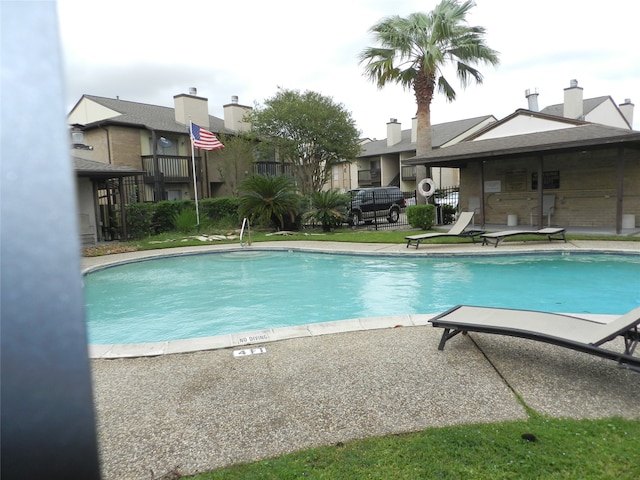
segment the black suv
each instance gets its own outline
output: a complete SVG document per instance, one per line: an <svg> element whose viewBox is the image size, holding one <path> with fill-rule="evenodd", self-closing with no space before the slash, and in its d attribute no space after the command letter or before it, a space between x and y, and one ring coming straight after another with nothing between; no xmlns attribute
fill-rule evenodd
<svg viewBox="0 0 640 480"><path fill-rule="evenodd" d="M362 221L370 223L377 217L386 217L389 223L396 223L402 210L406 205L406 201L402 192L398 187L373 187L349 191L352 197L348 213L349 225L357 225Z"/></svg>

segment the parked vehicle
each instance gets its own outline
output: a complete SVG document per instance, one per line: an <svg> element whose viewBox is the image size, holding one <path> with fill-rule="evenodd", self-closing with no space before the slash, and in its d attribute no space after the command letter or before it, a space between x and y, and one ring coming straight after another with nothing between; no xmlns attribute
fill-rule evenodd
<svg viewBox="0 0 640 480"><path fill-rule="evenodd" d="M401 190L397 187L371 187L351 191L352 199L348 213L349 224L353 226L357 225L362 222L370 223L376 218L381 217L385 217L389 223L397 223L401 213L406 206L406 200Z"/></svg>

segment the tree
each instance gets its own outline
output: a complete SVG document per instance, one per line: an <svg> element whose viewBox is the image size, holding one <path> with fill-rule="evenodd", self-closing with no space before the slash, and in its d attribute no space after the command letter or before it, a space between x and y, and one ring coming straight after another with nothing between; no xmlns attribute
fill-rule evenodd
<svg viewBox="0 0 640 480"><path fill-rule="evenodd" d="M219 175L220 181L226 185L231 196L236 197L239 195L239 186L241 182L249 176L253 174L253 166L255 143L242 135L227 135L221 134L220 141L225 145L225 149L220 149L215 152L215 167Z"/></svg>
<svg viewBox="0 0 640 480"><path fill-rule="evenodd" d="M256 175L245 180L241 183L240 188L243 194L240 198L239 214L243 217L247 217L253 222L266 225L277 224L278 228L284 228L286 219L289 224L293 224L300 208L300 198L295 192L295 188L291 179L283 175L277 176L270 176Z"/></svg>
<svg viewBox="0 0 640 480"><path fill-rule="evenodd" d="M329 232L332 227L338 226L347 219L347 209L351 199L348 195L339 193L335 191L321 191L315 192L311 195L311 209L304 214L305 219L316 221L322 224L323 231Z"/></svg>
<svg viewBox="0 0 640 480"><path fill-rule="evenodd" d="M360 54L360 63L365 65L365 73L380 89L389 82L398 83L414 92L417 104L417 155L425 154L432 150L431 131L431 105L436 87L450 101L455 100L456 92L442 74L446 66L453 65L463 89L473 80L478 84L482 84L483 76L474 66L480 63L494 65L499 64L498 53L487 46L484 39L485 28L477 26L467 26L466 15L475 4L472 0L467 0L460 4L457 0L443 0L429 13L414 13L405 18L394 16L385 18L370 29L381 47L368 47Z"/></svg>
<svg viewBox="0 0 640 480"><path fill-rule="evenodd" d="M309 91L302 94L296 90L279 89L275 96L266 100L264 108L255 108L248 118L252 125L252 134L256 136L262 148L275 148L279 159L291 165L292 173L301 194L306 195L320 191L330 178L333 166L344 161L353 161L360 152L359 133L349 111L341 104L335 103L331 98Z"/></svg>

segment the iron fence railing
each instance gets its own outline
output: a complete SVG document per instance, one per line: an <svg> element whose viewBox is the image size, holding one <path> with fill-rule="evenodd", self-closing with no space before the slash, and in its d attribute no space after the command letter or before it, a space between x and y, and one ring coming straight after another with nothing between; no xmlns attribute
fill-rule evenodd
<svg viewBox="0 0 640 480"><path fill-rule="evenodd" d="M362 219L355 224L351 220L349 225L353 228L368 230L399 230L411 228L407 220L406 213L406 206L415 205L417 200L416 195L416 190L412 191L402 192L405 202L405 206L401 208L398 216L390 215L389 210L385 209L375 209L371 211ZM373 201L375 205L376 200L374 196ZM375 196L375 191L371 194Z"/></svg>
<svg viewBox="0 0 640 480"><path fill-rule="evenodd" d="M145 177L145 181L153 181L156 172L162 175L164 182L186 182L190 180L191 165L190 167L191 156L169 156L157 155L157 168L152 154L147 156L142 156L143 169L146 173ZM199 164L199 157L196 157L196 164Z"/></svg>

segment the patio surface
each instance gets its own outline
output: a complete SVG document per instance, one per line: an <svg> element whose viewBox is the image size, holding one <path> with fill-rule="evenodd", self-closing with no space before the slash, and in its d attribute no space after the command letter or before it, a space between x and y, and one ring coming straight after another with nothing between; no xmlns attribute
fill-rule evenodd
<svg viewBox="0 0 640 480"><path fill-rule="evenodd" d="M433 313L340 322L312 327L268 332L268 340L256 335L213 337L211 341L104 349L92 347L92 371L103 479L151 479L175 470L184 475L274 456L312 446L327 445L365 437L413 431L446 425L526 419L526 414L514 392L539 413L555 417L588 418L620 417L640 419L640 374L620 368L613 362L551 345L514 338L479 334L455 337L442 352L437 350L441 330L425 325ZM418 250L401 245L347 244L329 242L283 241L254 244L251 249L279 248L346 252L424 255L481 252L486 254L540 251L605 251L640 252L640 242L518 242L501 244L497 249L476 244L422 244ZM84 270L109 262L140 259L141 252L83 259ZM143 255L175 254L235 248L239 245L214 245L147 252ZM258 344L245 341L252 336L260 338Z"/></svg>

